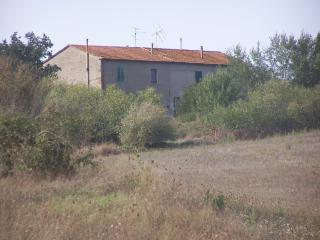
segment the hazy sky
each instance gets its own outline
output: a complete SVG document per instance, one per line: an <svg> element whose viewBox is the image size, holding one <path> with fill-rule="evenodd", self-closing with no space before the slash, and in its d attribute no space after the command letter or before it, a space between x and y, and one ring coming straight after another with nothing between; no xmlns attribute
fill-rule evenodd
<svg viewBox="0 0 320 240"><path fill-rule="evenodd" d="M165 38L163 42L159 41L157 46L167 48L179 48L179 38L183 37L183 48L190 49L198 49L202 44L206 50L218 50L223 51L239 43L249 49L259 40L263 45L267 43L270 36L277 32L299 35L302 30L313 35L320 31L320 0L266 0L262 1L254 0L199 0L195 1L187 0L180 1L168 0L149 1L145 0L118 0L114 1L102 0L55 0L51 1L41 0L0 0L0 40L8 39L11 34L16 31L21 35L33 30L38 36L44 33L49 36L54 44L53 51L57 51L68 44L85 44L85 39L89 38L90 44L101 45L134 46L134 40L132 36L134 27L140 28L142 33L138 34L138 46L150 46L151 42L155 42L155 37L151 35L161 26L165 33Z"/></svg>

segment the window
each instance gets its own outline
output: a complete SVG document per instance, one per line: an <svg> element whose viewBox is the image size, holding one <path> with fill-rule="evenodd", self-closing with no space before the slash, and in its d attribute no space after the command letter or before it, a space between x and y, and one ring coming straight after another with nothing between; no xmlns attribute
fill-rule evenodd
<svg viewBox="0 0 320 240"><path fill-rule="evenodd" d="M151 69L150 83L155 84L159 83L158 82L157 77L157 69Z"/></svg>
<svg viewBox="0 0 320 240"><path fill-rule="evenodd" d="M201 81L202 77L202 72L200 71L196 71L195 74L195 79L196 83L199 83Z"/></svg>
<svg viewBox="0 0 320 240"><path fill-rule="evenodd" d="M123 67L119 66L118 68L117 66L117 82L123 82L124 80L124 72Z"/></svg>

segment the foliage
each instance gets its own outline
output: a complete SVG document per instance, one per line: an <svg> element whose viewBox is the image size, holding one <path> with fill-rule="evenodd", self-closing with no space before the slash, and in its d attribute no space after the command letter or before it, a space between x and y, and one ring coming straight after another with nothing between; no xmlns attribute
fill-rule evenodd
<svg viewBox="0 0 320 240"><path fill-rule="evenodd" d="M1 175L7 175L12 170L16 167L20 167L23 163L25 155L28 150L28 146L33 145L35 136L37 130L37 126L32 119L21 114L10 114L8 115L0 115L0 165Z"/></svg>
<svg viewBox="0 0 320 240"><path fill-rule="evenodd" d="M249 90L254 88L271 79L271 72L268 65L263 51L258 43L257 47L251 50L250 54L247 54L245 50L239 45L228 51L229 65L222 68L218 68L214 75L206 75L200 83L194 84L184 91L182 98L177 108L177 115L183 120L190 121L208 114L218 107L226 107L240 99L247 99Z"/></svg>
<svg viewBox="0 0 320 240"><path fill-rule="evenodd" d="M183 121L192 121L196 120L198 114L197 103L197 89L196 85L192 85L184 90L183 93L182 97L180 101L178 101L176 108L176 114L178 118L179 119Z"/></svg>
<svg viewBox="0 0 320 240"><path fill-rule="evenodd" d="M27 64L20 61L16 61L9 57L0 55L0 112L19 112L31 115L35 115L39 114L43 107L45 101L44 101L51 88L52 79L48 78L43 78L39 76L38 72L33 69Z"/></svg>
<svg viewBox="0 0 320 240"><path fill-rule="evenodd" d="M130 108L127 116L123 119L121 123L120 140L122 145L124 149L129 150L137 150L153 144L161 142L165 140L172 139L174 136L174 131L173 127L170 123L169 119L166 117L164 108L160 106L153 104L149 102L143 102L141 105L135 104Z"/></svg>
<svg viewBox="0 0 320 240"><path fill-rule="evenodd" d="M183 118L189 118L190 120L194 120L196 115L202 116L212 111L216 106L227 106L239 99L246 98L250 83L248 80L250 76L247 66L244 64L238 63L225 68L218 69L214 75L208 75L204 77L200 83L193 85L183 93L182 99L177 107L177 115ZM187 117L183 117L183 115L187 115Z"/></svg>
<svg viewBox="0 0 320 240"><path fill-rule="evenodd" d="M248 100L241 100L226 108L220 106L206 116L205 120L208 125L231 129L237 131L246 136L263 136L277 132L287 132L296 129L320 127L320 117L319 113L320 107L320 94L318 89L308 89L292 85L284 81L272 80L250 92Z"/></svg>
<svg viewBox="0 0 320 240"><path fill-rule="evenodd" d="M54 129L62 135L66 136L71 142L78 145L83 143L98 142L109 140L117 140L117 138L121 120L126 114L131 102L131 96L126 94L119 89L113 86L108 87L103 93L100 89L88 88L83 85L79 85L69 86L60 84L55 87L48 98L46 108L41 117L43 124L49 125L51 129Z"/></svg>
<svg viewBox="0 0 320 240"><path fill-rule="evenodd" d="M26 170L40 173L44 175L51 174L55 175L60 174L69 174L74 168L80 164L86 164L91 163L91 159L89 155L82 154L80 157L72 157L73 153L73 148L64 138L50 131L40 131L40 126L34 119L22 114L9 114L0 116L0 167L1 175L6 176L14 170Z"/></svg>
<svg viewBox="0 0 320 240"><path fill-rule="evenodd" d="M294 83L308 87L312 87L320 82L320 67L319 63L320 55L320 33L314 40L310 34L302 33L298 39L291 35L287 36L285 33L281 34L276 34L270 38L270 46L265 51L265 55L274 77L291 81Z"/></svg>
<svg viewBox="0 0 320 240"><path fill-rule="evenodd" d="M207 205L211 205L211 206L213 210L217 210L223 212L226 206L225 196L222 194L215 195L208 190L205 195L204 200L205 204Z"/></svg>
<svg viewBox="0 0 320 240"><path fill-rule="evenodd" d="M56 175L60 173L68 174L73 168L71 157L72 149L70 145L62 138L51 132L47 131L41 131L35 138L35 143L33 144L30 152L28 158L25 160L27 168L42 174L48 174L48 173Z"/></svg>
<svg viewBox="0 0 320 240"><path fill-rule="evenodd" d="M271 75L272 73L270 69L263 49L262 50L258 41L256 48L251 49L250 53L248 54L245 49L238 44L232 49L227 51L227 55L229 58L229 63L230 61L229 67L233 68L238 67L238 71L236 71L236 74L242 76L246 81L249 87L253 88L271 79Z"/></svg>
<svg viewBox="0 0 320 240"><path fill-rule="evenodd" d="M288 114L295 124L296 128L320 128L320 89L300 89L296 92L296 96L289 104L287 110L288 110Z"/></svg>
<svg viewBox="0 0 320 240"><path fill-rule="evenodd" d="M276 34L270 38L270 44L264 49L261 48L258 41L257 47L252 49L248 55L245 50L238 45L227 53L233 61L240 61L245 64L246 64L250 72L250 82L252 87L262 83L272 78L288 80L296 84L305 86L306 87L312 87L319 83L320 83L320 33L314 38L309 34L302 32L298 38L292 35L282 34Z"/></svg>
<svg viewBox="0 0 320 240"><path fill-rule="evenodd" d="M143 102L149 102L156 105L161 105L161 97L153 87L149 87L141 91L139 91L136 97L136 100L138 104L142 103Z"/></svg>
<svg viewBox="0 0 320 240"><path fill-rule="evenodd" d="M9 44L5 39L0 45L0 55L8 56L15 61L24 63L30 66L35 71L37 71L40 77L45 77L54 76L59 69L56 65L49 65L43 66L43 60L44 60L52 56L52 52L49 50L53 45L49 37L44 34L40 37L36 36L33 32L25 33L26 44L22 41L20 35L19 37L16 31L11 37Z"/></svg>

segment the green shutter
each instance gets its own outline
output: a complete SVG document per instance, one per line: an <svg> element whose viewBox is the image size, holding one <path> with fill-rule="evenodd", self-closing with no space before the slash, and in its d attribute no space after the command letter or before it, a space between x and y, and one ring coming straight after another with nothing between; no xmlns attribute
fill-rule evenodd
<svg viewBox="0 0 320 240"><path fill-rule="evenodd" d="M196 83L200 82L202 78L202 72L200 71L196 71L195 74L195 79Z"/></svg>
<svg viewBox="0 0 320 240"><path fill-rule="evenodd" d="M118 68L117 66L117 81L119 82L123 82L124 80L124 72L123 67L119 66Z"/></svg>

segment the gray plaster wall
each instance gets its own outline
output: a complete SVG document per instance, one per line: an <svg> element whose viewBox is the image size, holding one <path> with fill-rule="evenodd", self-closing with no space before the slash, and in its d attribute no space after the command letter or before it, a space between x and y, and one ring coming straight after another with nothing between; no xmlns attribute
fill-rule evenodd
<svg viewBox="0 0 320 240"><path fill-rule="evenodd" d="M46 64L55 64L61 68L61 71L58 72L58 80L69 84L87 84L86 58L86 53L80 50L73 47L69 47L48 61ZM96 87L101 88L101 61L98 57L90 55L89 57L90 79L90 85Z"/></svg>
<svg viewBox="0 0 320 240"><path fill-rule="evenodd" d="M148 87L155 87L162 96L162 100L165 106L168 106L170 111L173 111L174 107L173 98L181 96L184 89L194 83L195 83L195 71L201 71L204 76L209 73L214 73L216 69L215 65L186 64L182 63L165 63L143 62L126 61L104 60L102 62L102 67L103 85L107 86L111 84L115 84L127 92L136 92L144 89ZM158 84L154 84L150 83L151 71L153 68L157 69L158 79ZM117 82L117 68L122 66L124 73L124 82Z"/></svg>

